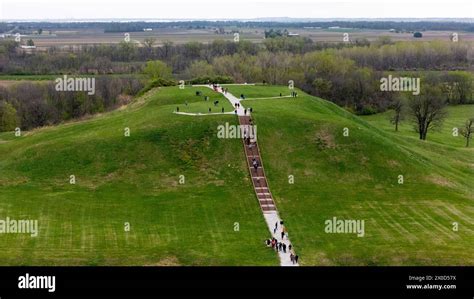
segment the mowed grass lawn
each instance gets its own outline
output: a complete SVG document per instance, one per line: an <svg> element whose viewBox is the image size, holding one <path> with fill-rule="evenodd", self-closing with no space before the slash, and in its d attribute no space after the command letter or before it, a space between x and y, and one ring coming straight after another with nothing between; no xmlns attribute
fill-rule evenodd
<svg viewBox="0 0 474 299"><path fill-rule="evenodd" d="M453 129L458 128L459 132L464 126L466 121L471 118L474 118L474 105L459 105L457 106L448 106L446 110L447 116L440 126L429 131L427 137L427 142L434 142L449 145L456 147L464 147L466 143L466 139L459 133L457 137L453 135ZM386 111L388 112L361 117L371 124L390 133L393 133L395 136L400 135L408 138L419 139L418 135L414 129L414 123L407 112L405 118L400 124L398 132L395 132L395 126L389 121L394 112L392 111Z"/></svg>
<svg viewBox="0 0 474 299"><path fill-rule="evenodd" d="M222 102L222 97L206 88L185 88L169 87L153 91L138 99L126 108L78 122L24 132L22 137L14 137L12 132L0 134L0 219L37 219L39 223L39 234L36 238L21 234L0 234L0 265L278 265L277 255L263 245L263 240L270 236L252 189L240 139L217 139L217 126L226 122L238 124L234 115L220 115L209 117L195 117L172 114L173 109L187 101L189 109L198 109L204 98L194 95L197 89ZM76 175L76 185L69 184L70 175ZM130 129L130 137L124 137L125 127ZM126 222L130 224L130 231L125 231Z"/></svg>
<svg viewBox="0 0 474 299"><path fill-rule="evenodd" d="M463 147L462 141L453 141L451 135L440 133L428 134L428 142L420 141L405 129L398 135L387 132L379 122L374 126L327 101L300 94L297 99L257 100L252 102L253 116L258 129L258 139L269 184L276 201L277 207L289 230L289 235L303 265L474 265L474 210L473 199L474 151ZM325 232L325 221L335 217L344 220L365 220L365 237L358 237L354 234L333 234ZM447 119L448 128L466 117L460 106L450 110L452 119ZM271 89L267 94L259 92L259 96L270 96L275 93ZM349 136L343 137L343 128L349 128ZM453 222L459 223L459 231L453 231ZM398 184L398 175L403 175L404 183ZM294 175L294 184L289 183L289 175ZM435 140L443 140L444 145Z"/></svg>
<svg viewBox="0 0 474 299"><path fill-rule="evenodd" d="M224 85L223 86L228 88L229 92L235 96L239 98L242 93L245 97L245 100L250 100L256 98L264 98L279 97L281 92L281 96L290 96L292 91L296 91L296 92L300 93L300 90L296 89L292 90L287 86L275 85ZM250 103L246 105L251 105Z"/></svg>

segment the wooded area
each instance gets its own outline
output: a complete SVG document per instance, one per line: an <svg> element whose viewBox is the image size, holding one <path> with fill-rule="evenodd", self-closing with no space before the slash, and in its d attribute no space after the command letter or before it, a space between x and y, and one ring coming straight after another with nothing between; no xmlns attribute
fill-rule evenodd
<svg viewBox="0 0 474 299"><path fill-rule="evenodd" d="M133 76L144 73L153 82L148 84L149 88L160 83L157 79L172 80L185 80L190 83L206 83L213 80L219 83L244 82L287 85L289 80L293 80L295 85L306 92L334 102L357 114L372 114L396 106L393 93L381 91L379 79L393 73L402 76L421 78L440 90L442 100L448 104L464 104L473 103L473 75L469 70L473 63L472 43L441 41L419 42L393 42L390 38L380 37L376 42L358 41L347 43L317 43L307 38L278 36L266 40L260 45L245 40L238 42L216 40L209 44L194 42L177 45L167 41L161 47L153 47L154 40L149 40L144 47L125 42L115 45L98 45L66 50L51 48L46 52L27 53L18 48L18 43L6 41L0 43L0 73L15 75L84 75L101 76L98 93L91 97L78 93L63 95L53 92L49 84L38 85L30 83L0 89L0 100L10 103L17 111L19 124L26 129L57 122L113 108L120 102L117 98L120 94L135 95L146 83L134 78L108 78L100 75L129 74Z"/></svg>

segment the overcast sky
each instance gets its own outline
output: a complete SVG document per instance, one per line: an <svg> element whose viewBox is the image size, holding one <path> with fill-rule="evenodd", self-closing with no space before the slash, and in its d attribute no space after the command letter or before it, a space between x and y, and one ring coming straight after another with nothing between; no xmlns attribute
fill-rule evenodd
<svg viewBox="0 0 474 299"><path fill-rule="evenodd" d="M151 19L243 19L273 17L313 18L474 18L474 0L385 0L345 0L341 1L319 0L188 0L170 0L166 1L154 0L33 0L0 0L0 16L1 20L10 19L23 19L27 20L48 19L59 19L63 20L80 19L102 19L111 18L134 19L142 18Z"/></svg>

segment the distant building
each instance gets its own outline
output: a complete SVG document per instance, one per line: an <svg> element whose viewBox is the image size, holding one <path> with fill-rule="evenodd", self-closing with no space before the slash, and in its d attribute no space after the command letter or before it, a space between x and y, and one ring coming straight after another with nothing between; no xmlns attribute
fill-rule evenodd
<svg viewBox="0 0 474 299"><path fill-rule="evenodd" d="M37 50L36 46L20 45L16 50L17 53L28 54L32 54L36 52Z"/></svg>
<svg viewBox="0 0 474 299"><path fill-rule="evenodd" d="M144 28L143 31L152 31L152 28Z"/></svg>
<svg viewBox="0 0 474 299"><path fill-rule="evenodd" d="M300 34L296 33L289 32L288 35L289 37L296 36L300 36L298 35Z"/></svg>
<svg viewBox="0 0 474 299"><path fill-rule="evenodd" d="M389 32L396 32L396 29L390 29Z"/></svg>

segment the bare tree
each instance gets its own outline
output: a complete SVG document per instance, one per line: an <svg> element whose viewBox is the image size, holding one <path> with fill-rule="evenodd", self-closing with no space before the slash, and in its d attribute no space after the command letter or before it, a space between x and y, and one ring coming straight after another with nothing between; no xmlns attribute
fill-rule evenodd
<svg viewBox="0 0 474 299"><path fill-rule="evenodd" d="M146 38L144 39L144 43L148 48L152 48L156 41L156 38L152 37L148 37L150 38Z"/></svg>
<svg viewBox="0 0 474 299"><path fill-rule="evenodd" d="M399 125L405 118L405 112L404 114L405 108L405 102L403 96L399 96L394 99L393 107L394 113L390 118L390 122L395 125L395 130L397 133Z"/></svg>
<svg viewBox="0 0 474 299"><path fill-rule="evenodd" d="M428 85L424 85L422 92L418 95L411 95L410 98L409 105L415 124L415 131L418 133L421 140L425 140L429 129L439 126L443 121L447 114L445 109L446 105L446 102L439 87Z"/></svg>
<svg viewBox="0 0 474 299"><path fill-rule="evenodd" d="M472 137L472 133L474 133L474 128L473 124L474 122L474 118L471 118L466 121L464 128L462 128L461 133L461 134L466 140L466 147L469 147L470 140Z"/></svg>

